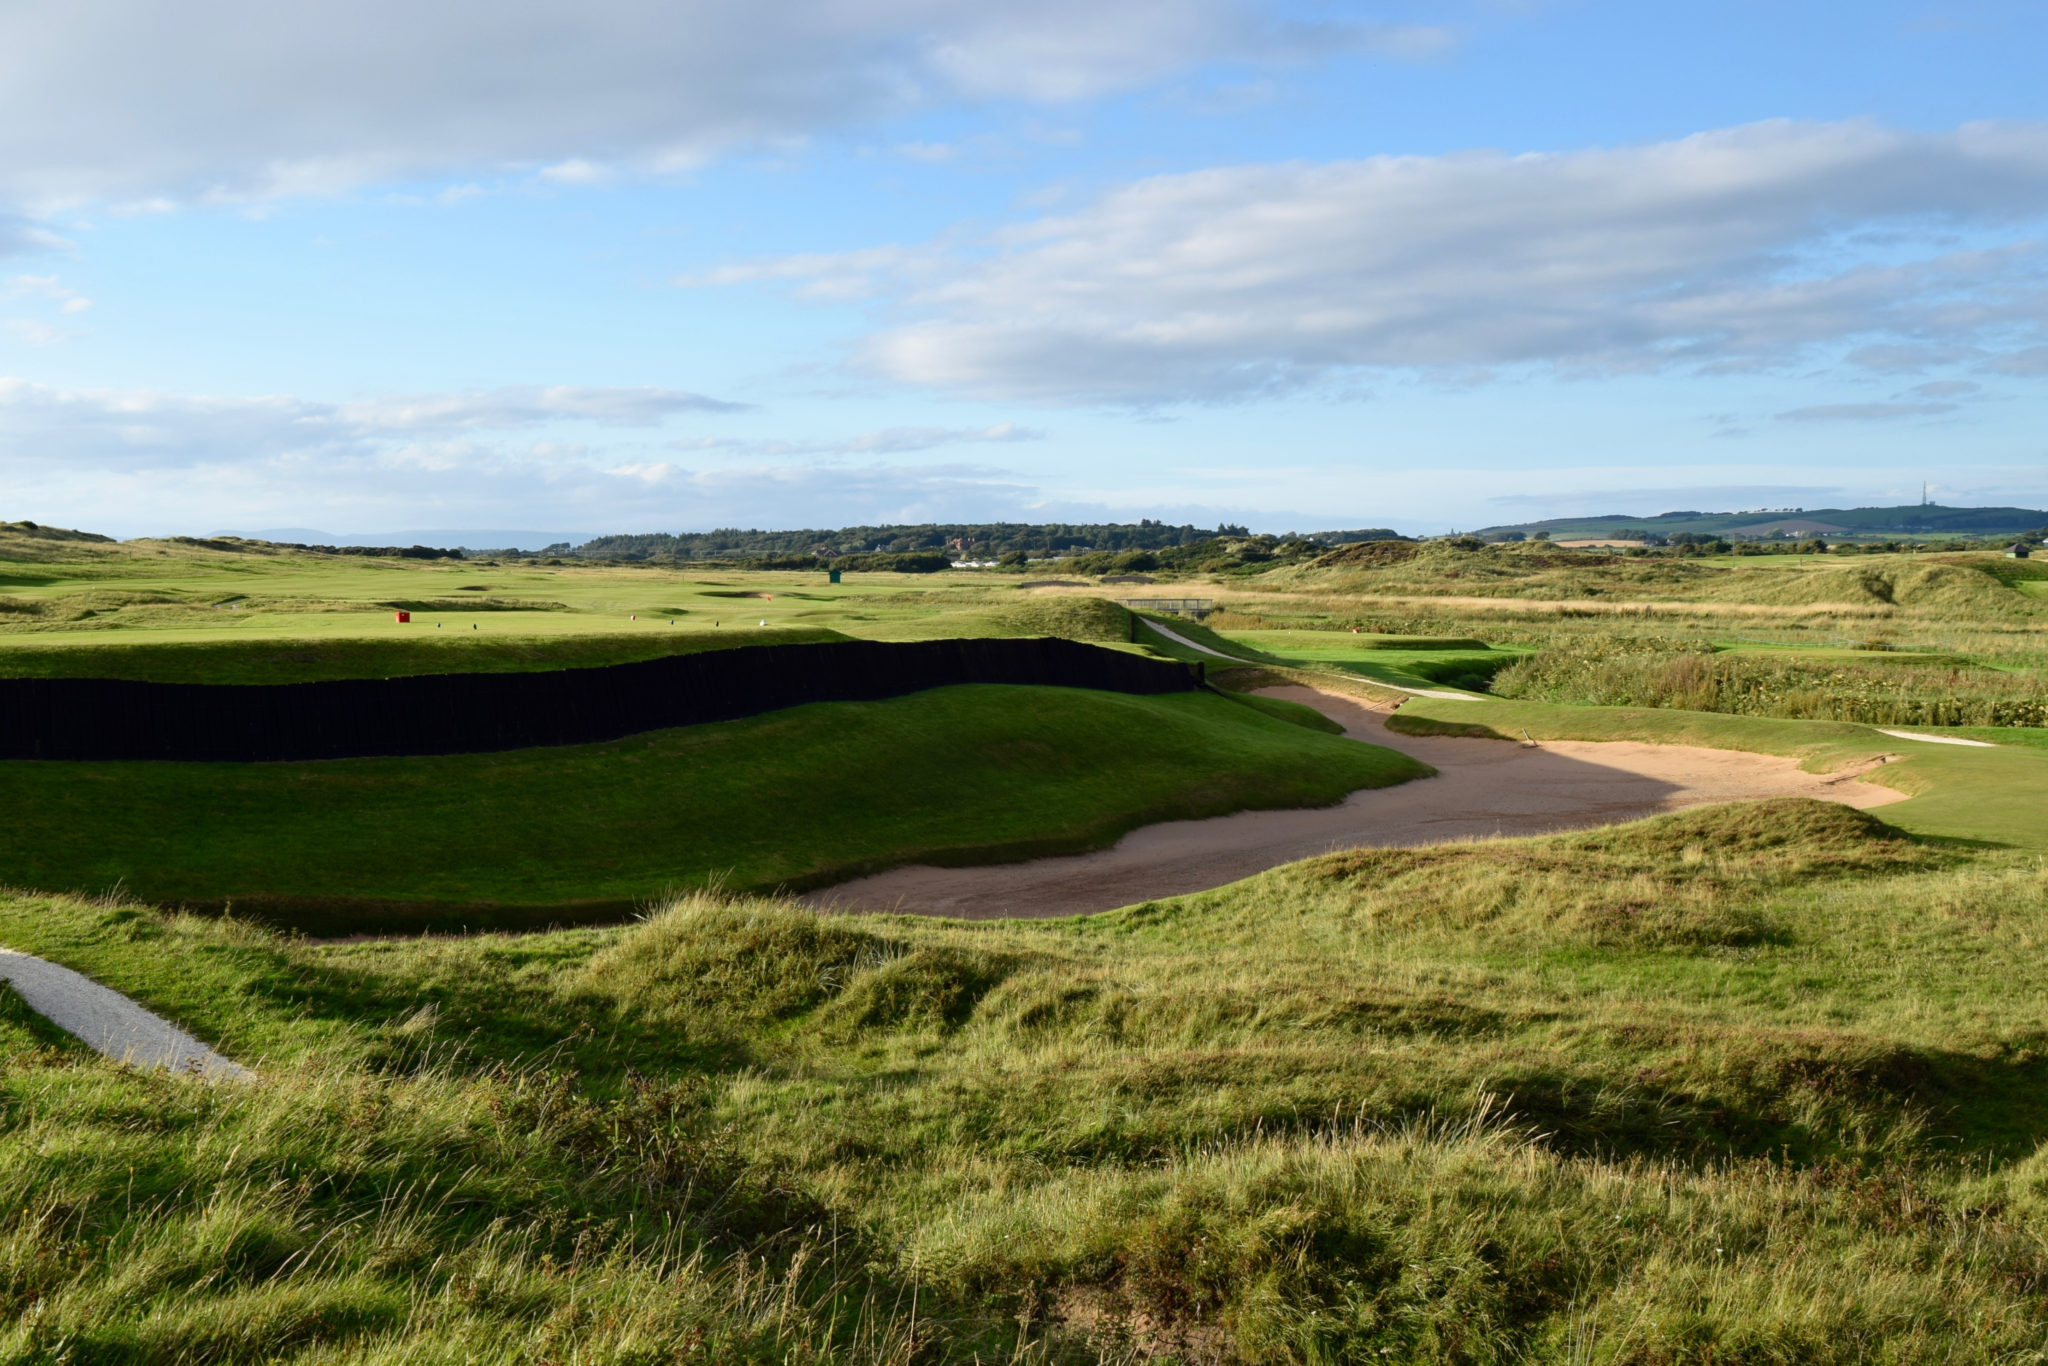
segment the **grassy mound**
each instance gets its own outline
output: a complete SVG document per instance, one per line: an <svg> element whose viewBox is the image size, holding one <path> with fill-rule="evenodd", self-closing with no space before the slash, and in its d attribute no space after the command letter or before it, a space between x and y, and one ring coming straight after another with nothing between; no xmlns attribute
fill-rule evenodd
<svg viewBox="0 0 2048 1366"><path fill-rule="evenodd" d="M1971 564L1921 562L1883 558L1871 564L1821 568L1806 573L1784 574L1743 584L1743 599L1760 603L1794 605L1821 604L1884 605L1920 611L1939 611L1993 618L2027 610L2027 601L1990 574Z"/></svg>
<svg viewBox="0 0 2048 1366"><path fill-rule="evenodd" d="M1887 726L1961 725L2041 727L2048 724L2048 687L2038 675L1971 666L1961 659L1916 653L1755 651L1712 652L1702 647L1683 649L1658 641L1607 640L1565 649L1549 649L1518 661L1494 676L1491 690L1501 696L1601 706L1646 706L1778 717L1848 721Z"/></svg>
<svg viewBox="0 0 2048 1366"><path fill-rule="evenodd" d="M94 890L121 885L150 900L220 906L324 934L383 928L520 926L621 916L666 890L719 882L736 889L814 886L905 862L996 862L1103 847L1138 825L1250 809L1331 804L1357 788L1398 783L1427 771L1403 755L1310 731L1214 695L1142 696L978 684L881 702L817 704L726 723L649 733L606 744L473 755L282 764L0 763L0 806L16 815L0 827L0 884Z"/></svg>
<svg viewBox="0 0 2048 1366"><path fill-rule="evenodd" d="M1603 946L1746 946L1771 940L1782 931L1756 908L1760 900L1816 877L1927 866L1928 855L1874 816L1832 803L1787 799L1681 813L1610 831L1502 845L1490 858L1476 858L1469 846L1350 851L1311 864L1306 874L1341 881L1353 890L1351 914L1374 927L1485 929L1504 942L1533 933Z"/></svg>
<svg viewBox="0 0 2048 1366"><path fill-rule="evenodd" d="M1988 1362L2027 1358L2044 1344L2048 1015L2036 945L2048 927L2048 876L2033 857L1920 846L1874 818L1824 804L1793 802L1698 812L1544 839L1321 857L1212 892L1077 921L988 924L819 917L773 901L690 896L637 925L510 938L321 944L127 905L0 897L0 941L65 962L158 1008L261 1071L255 1084L218 1087L126 1072L84 1054L0 996L0 1346L14 1360L713 1361L1625 1361Z"/></svg>
<svg viewBox="0 0 2048 1366"><path fill-rule="evenodd" d="M890 946L849 921L833 920L780 903L733 903L700 894L671 903L589 963L585 988L648 1020L681 1026L700 1019L755 1027L800 1015L830 998L839 982L862 966L883 961Z"/></svg>
<svg viewBox="0 0 2048 1366"><path fill-rule="evenodd" d="M1285 700L1237 692L1222 692L1229 699L1265 714L1309 729L1331 734L1342 734L1345 727L1314 708Z"/></svg>

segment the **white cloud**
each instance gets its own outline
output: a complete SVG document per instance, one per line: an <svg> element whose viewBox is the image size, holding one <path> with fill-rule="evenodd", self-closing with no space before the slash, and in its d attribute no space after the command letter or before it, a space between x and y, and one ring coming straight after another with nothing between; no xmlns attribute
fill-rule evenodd
<svg viewBox="0 0 2048 1366"><path fill-rule="evenodd" d="M1885 369L1917 357L1996 352L2040 338L2048 311L2048 253L2027 235L2048 216L2048 124L1973 124L1945 134L1903 134L1863 123L1820 125L1775 120L1646 146L1536 155L1492 153L1242 166L1155 177L1121 186L1076 212L1016 225L990 238L741 263L684 283L784 282L828 299L890 295L902 317L862 346L862 366L913 383L1019 400L1130 403L1245 397L1320 382L1356 368L1417 368L1450 375L1526 365L1604 371L1681 367L1729 371L1781 363L1817 348L1860 347L1859 362Z"/></svg>
<svg viewBox="0 0 2048 1366"><path fill-rule="evenodd" d="M952 519L964 504L1019 510L1038 497L1038 489L1007 469L974 465L902 466L884 464L857 466L777 465L694 470L668 462L622 463L603 472L610 477L631 481L647 494L693 510L696 520L688 525L760 524L763 508L771 508L774 526L788 527L917 522Z"/></svg>
<svg viewBox="0 0 2048 1366"><path fill-rule="evenodd" d="M10 317L0 323L9 332L31 345L39 347L50 346L63 339L65 334L41 320L24 317Z"/></svg>
<svg viewBox="0 0 2048 1366"><path fill-rule="evenodd" d="M391 464L450 468L484 448L473 443L482 435L548 424L587 423L620 428L654 428L676 414L739 411L741 406L674 389L529 386L436 395L410 395L337 403L286 396L220 397L109 390L68 390L0 376L0 446L20 453L12 458L28 466L49 459L110 465L200 465L215 463L323 460L343 453Z"/></svg>
<svg viewBox="0 0 2048 1366"><path fill-rule="evenodd" d="M1025 443L1043 434L1007 423L983 428L892 428L834 441L658 443L652 430L671 416L733 407L677 390L540 387L330 403L288 396L199 397L130 391L60 389L16 378L0 380L0 514L125 533L304 523L310 518L368 526L526 524L534 519L602 528L746 524L835 525L881 520L929 520L965 507L1016 513L1038 490L1006 469L958 464L906 467L898 457L941 445ZM676 458L678 446L717 454L716 468L693 468ZM532 429L570 422L596 432L588 442Z"/></svg>
<svg viewBox="0 0 2048 1366"><path fill-rule="evenodd" d="M6 297L40 299L56 304L60 313L75 314L92 308L92 301L63 285L56 275L40 276L23 274L15 276L5 287Z"/></svg>
<svg viewBox="0 0 2048 1366"><path fill-rule="evenodd" d="M18 216L0 212L0 258L37 251L64 249L72 245L65 239Z"/></svg>
<svg viewBox="0 0 2048 1366"><path fill-rule="evenodd" d="M589 421L614 426L641 427L658 425L668 417L687 412L735 413L750 407L674 389L651 387L514 386L445 394L394 396L332 405L320 419L367 430L510 428L559 421Z"/></svg>
<svg viewBox="0 0 2048 1366"><path fill-rule="evenodd" d="M733 144L800 138L823 128L957 100L1072 101L1139 86L1205 62L1298 62L1343 48L1405 58L1431 55L1449 41L1442 29L1375 24L1366 18L1293 22L1250 0L1038 0L1023 6L945 0L449 0L424 6L407 0L190 0L172 7L144 0L88 0L85 4L25 3L0 7L0 201L29 206L102 199L141 208L190 200L323 192L363 182L469 173L480 167L528 167L560 180L583 181L614 167L684 169Z"/></svg>
<svg viewBox="0 0 2048 1366"><path fill-rule="evenodd" d="M538 174L541 179L552 183L570 185L582 185L599 183L610 177L607 168L580 158L571 158L543 168Z"/></svg>
<svg viewBox="0 0 2048 1366"><path fill-rule="evenodd" d="M768 440L733 438L707 438L670 442L671 450L729 450L770 457L810 454L841 455L907 454L955 444L1010 443L1044 440L1043 430L1005 423L983 428L955 428L924 426L894 427L843 439L821 440Z"/></svg>
<svg viewBox="0 0 2048 1366"><path fill-rule="evenodd" d="M1816 405L1781 412L1775 415L1779 420L1798 422L1829 422L1833 421L1882 422L1937 416L1955 411L1958 405L1945 402L1868 402Z"/></svg>

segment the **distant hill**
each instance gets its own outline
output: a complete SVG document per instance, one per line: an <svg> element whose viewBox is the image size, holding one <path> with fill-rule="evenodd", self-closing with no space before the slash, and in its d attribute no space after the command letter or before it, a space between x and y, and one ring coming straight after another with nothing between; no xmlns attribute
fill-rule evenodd
<svg viewBox="0 0 2048 1366"><path fill-rule="evenodd" d="M1665 537L1679 533L1714 534L1740 540L1842 535L1864 537L1892 535L1910 537L1941 536L1994 537L2019 534L2048 527L2048 510L2009 507L1955 508L1930 503L1883 508L1827 509L1783 508L1727 512L1673 511L1656 515L1618 514L1560 518L1491 527L1472 533L1481 537L1548 532L1551 539L1635 539L1633 532Z"/></svg>

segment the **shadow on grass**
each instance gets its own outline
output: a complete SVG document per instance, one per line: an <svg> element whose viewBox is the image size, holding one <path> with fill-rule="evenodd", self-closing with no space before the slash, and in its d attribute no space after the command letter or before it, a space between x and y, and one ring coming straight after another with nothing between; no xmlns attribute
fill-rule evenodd
<svg viewBox="0 0 2048 1366"><path fill-rule="evenodd" d="M1798 1165L1895 1157L1906 1151L1987 1159L2000 1165L2029 1157L2048 1132L2048 1059L2039 1046L2005 1042L1998 1057L1817 1033L1774 1040L1718 1060L1718 1076L1692 1077L1647 1067L1623 1083L1552 1068L1506 1069L1491 1080L1515 1120L1541 1135L1544 1145L1571 1157L1637 1157L1685 1162L1776 1156Z"/></svg>

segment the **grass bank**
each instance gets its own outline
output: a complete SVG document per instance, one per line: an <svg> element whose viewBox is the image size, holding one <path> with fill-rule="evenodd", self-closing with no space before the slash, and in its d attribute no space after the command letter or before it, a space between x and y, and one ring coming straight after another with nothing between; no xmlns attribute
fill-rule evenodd
<svg viewBox="0 0 2048 1366"><path fill-rule="evenodd" d="M2048 689L2039 674L1973 666L1964 659L1900 652L1796 651L1759 649L1716 652L1703 648L1675 648L1663 641L1622 637L1591 648L1545 650L1495 674L1491 691L1506 697L1578 704L1658 707L1772 717L1835 720L1890 726L2042 727L2048 724Z"/></svg>
<svg viewBox="0 0 2048 1366"><path fill-rule="evenodd" d="M885 702L817 704L727 723L654 732L607 744L475 755L284 764L0 763L0 806L15 814L0 830L0 884L94 891L120 885L151 901L220 905L328 934L375 928L527 925L618 916L669 890L718 883L734 889L808 888L898 864L996 862L1104 847L1137 825L1251 809L1332 804L1354 789L1400 782L1427 771L1399 754L1310 730L1213 694L1141 697L1068 689L983 685L935 690Z"/></svg>

